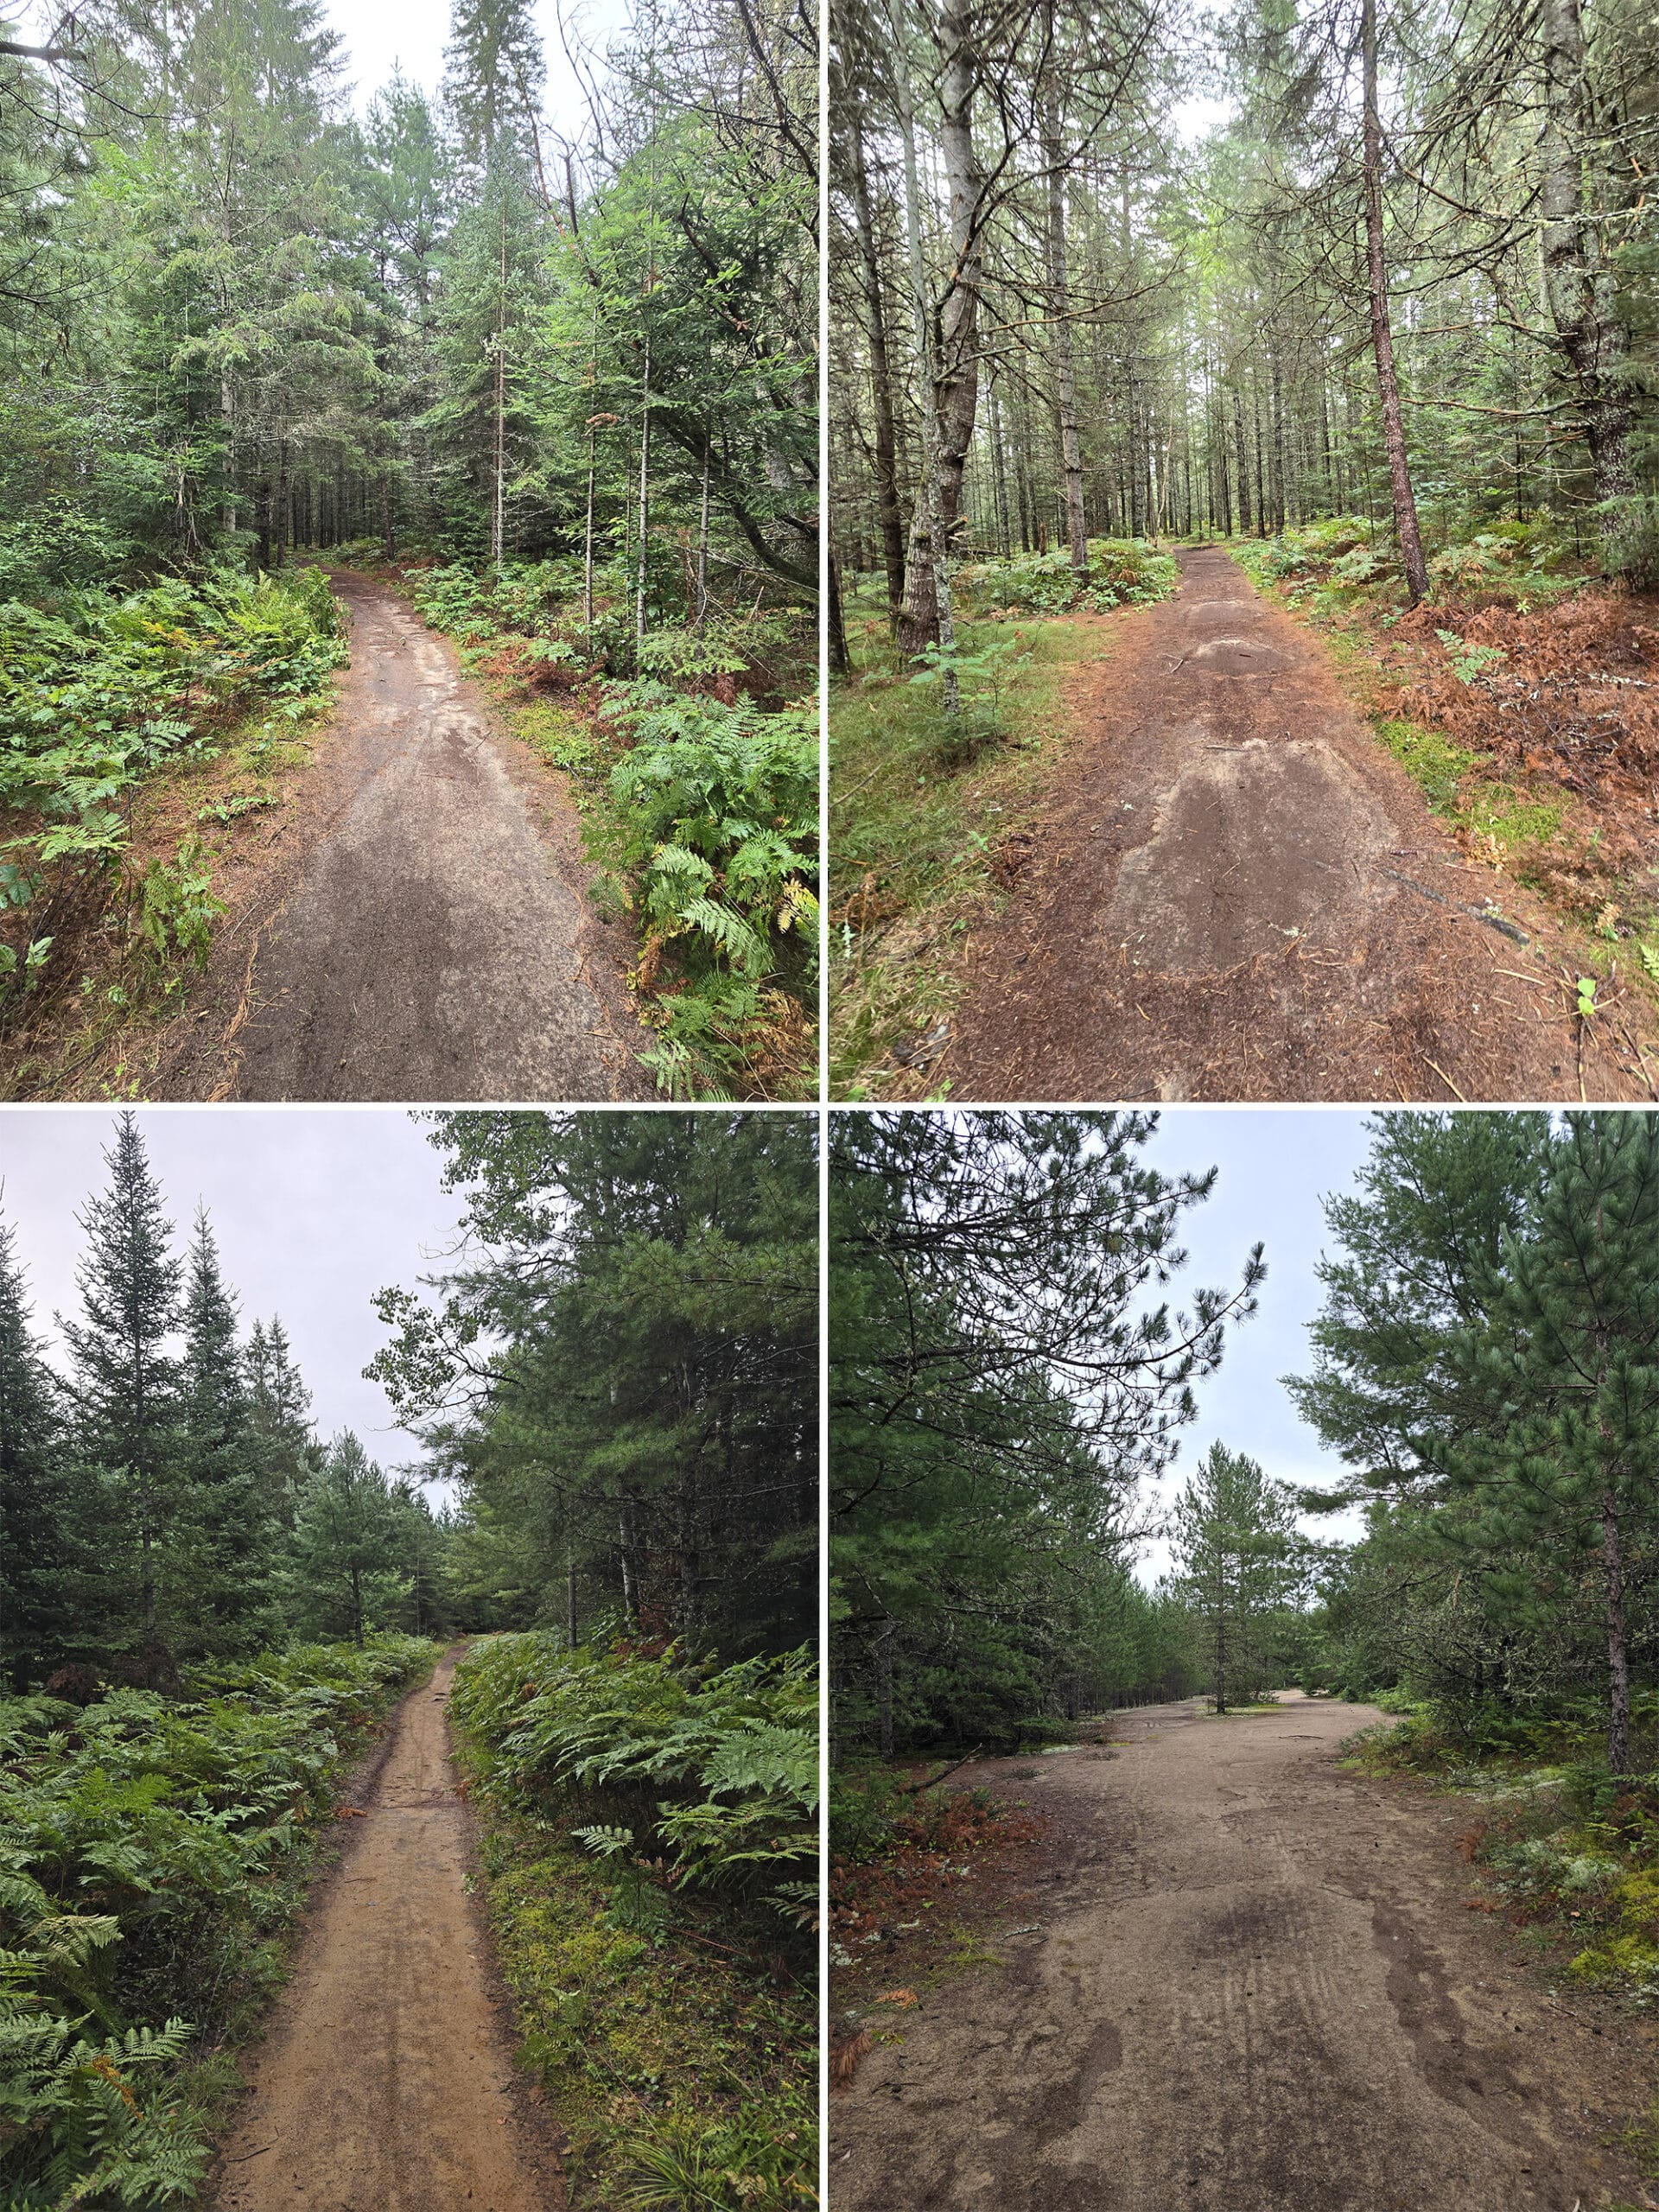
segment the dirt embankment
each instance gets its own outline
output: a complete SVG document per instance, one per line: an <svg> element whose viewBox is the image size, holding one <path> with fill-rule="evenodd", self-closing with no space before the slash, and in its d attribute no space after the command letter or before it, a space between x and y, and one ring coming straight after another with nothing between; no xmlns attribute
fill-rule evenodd
<svg viewBox="0 0 1659 2212"><path fill-rule="evenodd" d="M1610 2143L1659 2095L1659 2033L1550 1996L1490 1919L1461 1910L1470 1880L1452 1844L1457 1814L1427 1796L1368 1783L1339 1769L1337 1745L1376 1713L1290 1698L1277 1713L1214 1719L1189 1707L1143 1709L1114 1729L1122 1748L978 1765L963 1777L1031 1800L1070 1846L1052 1883L1012 1904L1008 1933L991 1940L1007 1964L944 1980L917 2011L894 2012L849 2091L831 2102L830 2204L840 2212L1566 2212L1649 2201L1641 2177Z"/></svg>
<svg viewBox="0 0 1659 2212"><path fill-rule="evenodd" d="M352 658L313 773L284 822L280 858L218 942L194 1006L178 1023L179 1042L150 1095L176 1099L613 1101L654 1095L636 1054L648 1039L630 1011L621 976L634 947L622 925L604 925L587 905L575 814L524 747L496 732L478 690L461 676L454 650L382 585L342 571L332 578L350 613Z"/></svg>
<svg viewBox="0 0 1659 2212"><path fill-rule="evenodd" d="M213 2212L562 2212L567 2198L543 2120L514 2073L508 2026L492 1993L488 1935L468 1890L472 1827L448 1756L444 1713L456 1655L449 1654L432 1680L397 1709L390 1751L368 1785L350 1843L309 1910L290 1982L248 2068L250 2093L209 2180Z"/></svg>
<svg viewBox="0 0 1659 2212"><path fill-rule="evenodd" d="M1644 997L1603 989L1594 1018L1580 1020L1571 935L1514 882L1462 855L1414 785L1345 702L1319 643L1262 599L1225 553L1205 547L1180 553L1181 586L1173 599L1131 613L1084 710L1097 734L1036 827L1004 914L976 933L952 1040L932 1070L957 1099L1627 1100L1657 1095L1659 1025Z"/></svg>

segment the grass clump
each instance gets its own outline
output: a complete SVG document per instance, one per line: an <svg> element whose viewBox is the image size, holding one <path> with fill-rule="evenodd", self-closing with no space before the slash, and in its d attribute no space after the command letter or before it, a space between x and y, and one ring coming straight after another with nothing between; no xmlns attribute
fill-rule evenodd
<svg viewBox="0 0 1659 2212"><path fill-rule="evenodd" d="M459 1669L452 1705L481 1820L488 1910L518 2014L524 2057L548 2085L570 2145L566 2165L579 2203L779 2212L816 2201L817 1672L804 1652L721 1669L668 1647L615 1642L569 1649L550 1635L492 1638Z"/></svg>
<svg viewBox="0 0 1659 2212"><path fill-rule="evenodd" d="M856 673L831 686L829 723L830 772L830 908L831 1096L849 1099L943 1095L922 1054L905 1064L893 1057L946 1024L961 990L957 965L963 937L988 901L1010 885L1034 842L1026 823L1063 760L1073 731L1064 694L1068 679L1107 642L1099 625L1074 618L1032 622L960 616L957 652L967 670L962 730L949 726L938 681L895 654L874 590L849 599L845 614Z"/></svg>
<svg viewBox="0 0 1659 2212"><path fill-rule="evenodd" d="M48 1694L0 1700L0 2190L19 2212L86 2202L156 2205L192 2199L208 2162L207 2107L229 2087L228 2048L245 2035L281 1978L283 1946L305 1894L342 1771L396 1692L432 1664L435 1647L421 1638L385 1635L355 1646L307 1646L195 1670L178 1696L85 1683L89 1702Z"/></svg>

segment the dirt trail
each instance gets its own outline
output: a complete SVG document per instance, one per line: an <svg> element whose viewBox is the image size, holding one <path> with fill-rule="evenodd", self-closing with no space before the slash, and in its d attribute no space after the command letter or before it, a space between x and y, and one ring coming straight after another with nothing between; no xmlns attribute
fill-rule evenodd
<svg viewBox="0 0 1659 2212"><path fill-rule="evenodd" d="M1126 617L1083 711L1097 736L1052 803L1005 913L976 937L953 1041L931 1071L959 1099L1573 1099L1652 1096L1632 1039L1659 1052L1659 1024L1632 995L1581 1033L1568 978L1575 956L1565 934L1514 881L1464 860L1415 786L1345 701L1319 643L1262 598L1225 553L1183 550L1177 594ZM1469 912L1494 901L1513 929L1506 935Z"/></svg>
<svg viewBox="0 0 1659 2212"><path fill-rule="evenodd" d="M1054 1888L1012 1908L1017 1928L995 1943L1007 1967L945 1981L918 2012L887 2013L903 2044L878 2044L830 2111L830 2202L839 2212L1556 2212L1647 2201L1641 2183L1603 2144L1659 2092L1653 2042L1610 2020L1603 2031L1550 2000L1490 1920L1459 1909L1468 1883L1449 1835L1468 1815L1340 1771L1337 1743L1377 1713L1291 1697L1274 1715L1202 1719L1194 1707L1145 1709L1115 1729L1125 1749L1043 1758L1009 1789L1007 1761L967 1771L1046 1811L1076 1842Z"/></svg>
<svg viewBox="0 0 1659 2212"><path fill-rule="evenodd" d="M301 812L283 823L286 856L253 906L218 943L186 1047L152 1092L156 1097L260 1100L610 1100L653 1095L634 1054L645 1036L629 1012L619 971L630 950L587 909L574 816L517 741L496 736L477 690L461 676L454 652L388 589L343 571L331 577L350 614L352 657Z"/></svg>
<svg viewBox="0 0 1659 2212"><path fill-rule="evenodd" d="M367 1790L364 1817L309 1912L292 1978L249 2069L250 2094L211 2178L213 2212L560 2212L566 2201L556 2166L520 2103L505 2028L492 1999L483 1918L462 1885L470 1864L469 1819L448 1755L444 1710L457 1654L448 1655L432 1681L397 1709L390 1752Z"/></svg>

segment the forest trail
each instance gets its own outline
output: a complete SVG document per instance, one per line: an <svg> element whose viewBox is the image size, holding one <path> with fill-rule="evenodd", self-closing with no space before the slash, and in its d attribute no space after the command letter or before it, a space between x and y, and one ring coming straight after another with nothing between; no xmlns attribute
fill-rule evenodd
<svg viewBox="0 0 1659 2212"><path fill-rule="evenodd" d="M1581 1024L1575 1009L1574 953L1561 930L1511 880L1464 859L1413 783L1344 699L1320 644L1262 596L1224 551L1180 550L1181 583L1173 597L1126 616L1083 712L1098 740L1079 756L1048 809L1004 913L976 934L953 1039L931 1071L960 1102L1110 1097L1131 1100L1626 1100L1655 1096L1635 1047L1659 1053L1659 1025L1628 993L1611 1014ZM1509 934L1469 912L1499 904Z"/></svg>
<svg viewBox="0 0 1659 2212"><path fill-rule="evenodd" d="M210 2200L216 2212L559 2212L566 2202L562 2182L518 2107L510 2041L491 1996L484 1918L462 1885L469 1866L469 1820L448 1753L444 1712L458 1651L449 1652L431 1680L397 1707L389 1752L362 1799L363 1819L311 1907L290 1980L249 2069L250 2093L213 2173Z"/></svg>
<svg viewBox="0 0 1659 2212"><path fill-rule="evenodd" d="M350 616L351 660L298 817L283 823L283 842L296 847L215 946L187 1041L151 1094L174 1099L613 1101L655 1095L634 1054L645 1036L630 1013L619 972L632 940L609 948L583 897L576 823L529 758L493 734L488 713L447 640L429 632L392 592L359 575L329 572Z"/></svg>
<svg viewBox="0 0 1659 2212"><path fill-rule="evenodd" d="M1603 2030L1554 2002L1487 1918L1459 1909L1468 1885L1452 1840L1470 1813L1341 1771L1336 1746L1376 1712L1287 1695L1281 1713L1212 1719L1191 1705L1114 1716L1115 1751L977 1764L966 1777L1016 1794L1048 1814L1071 1848L1055 1885L1012 1910L1042 1925L991 1938L1007 1965L944 1983L917 2012L887 2014L903 2043L878 2043L831 2109L830 2194L838 2212L1566 2212L1651 2198L1618 2153L1603 2148L1659 2091L1653 2034L1608 2018Z"/></svg>

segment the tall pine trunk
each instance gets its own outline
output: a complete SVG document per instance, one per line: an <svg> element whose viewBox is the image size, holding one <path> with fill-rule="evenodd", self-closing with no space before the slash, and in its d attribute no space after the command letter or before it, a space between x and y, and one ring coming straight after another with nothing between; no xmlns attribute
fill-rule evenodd
<svg viewBox="0 0 1659 2212"><path fill-rule="evenodd" d="M973 145L972 112L979 66L971 39L971 0L943 0L938 35L942 55L940 142L948 193L953 269L939 316L937 359L929 343L919 347L925 410L932 423L933 458L925 469L929 497L917 499L907 563L906 593L899 642L905 653L918 654L929 644L954 645L944 634L950 619L939 583L948 563L949 542L959 513L963 480L976 419L978 387L977 335L981 266L980 221L982 184ZM916 207L914 123L902 3L895 11L900 29L895 61L906 118L907 226L912 230L912 283L925 322L928 318Z"/></svg>
<svg viewBox="0 0 1659 2212"><path fill-rule="evenodd" d="M1599 226L1599 193L1591 188L1597 134L1585 65L1585 44L1580 0L1544 0L1541 16L1545 71L1545 122L1541 147L1545 168L1540 194L1543 288L1558 339L1576 385L1599 505L1603 567L1609 574L1624 570L1638 587L1653 582L1654 560L1642 541L1626 549L1619 544L1621 520L1637 488L1628 446L1632 423L1628 332L1621 318Z"/></svg>
<svg viewBox="0 0 1659 2212"><path fill-rule="evenodd" d="M855 226L867 303L874 430L874 461L879 517L887 590L889 628L897 636L904 608L906 584L906 543L897 469L897 442L880 264L875 238L864 145L856 103L849 103Z"/></svg>
<svg viewBox="0 0 1659 2212"><path fill-rule="evenodd" d="M910 551L907 602L899 644L905 652L916 654L935 640L946 656L955 653L955 631L944 481L946 466L929 315L925 270L922 250L914 114L903 0L897 0L895 78L904 162L904 193L908 264L923 415L924 442L923 467ZM943 674L945 711L953 719L961 709L957 671L947 659Z"/></svg>
<svg viewBox="0 0 1659 2212"><path fill-rule="evenodd" d="M1610 1693L1608 1754L1610 1773L1618 1777L1632 1771L1630 1734L1631 1692L1624 1605L1624 1565L1617 1496L1611 1484L1603 1491L1600 1500L1601 1545Z"/></svg>
<svg viewBox="0 0 1659 2212"><path fill-rule="evenodd" d="M1089 566L1065 237L1065 178L1059 98L1052 65L1054 48L1053 0L1046 0L1046 41L1051 65L1045 73L1042 105L1042 156L1046 175L1046 213L1049 307L1055 372L1056 400L1069 550L1072 572L1080 579L1087 578Z"/></svg>
<svg viewBox="0 0 1659 2212"><path fill-rule="evenodd" d="M1427 577L1405 442L1388 304L1382 193L1382 135L1378 111L1376 0L1363 0L1363 135L1364 198L1370 322L1382 416L1395 524L1411 603L1415 606L1427 592Z"/></svg>
<svg viewBox="0 0 1659 2212"><path fill-rule="evenodd" d="M642 641L645 634L648 543L651 384L651 339L648 332L645 342L642 381L639 480L639 542L636 604L636 641Z"/></svg>

